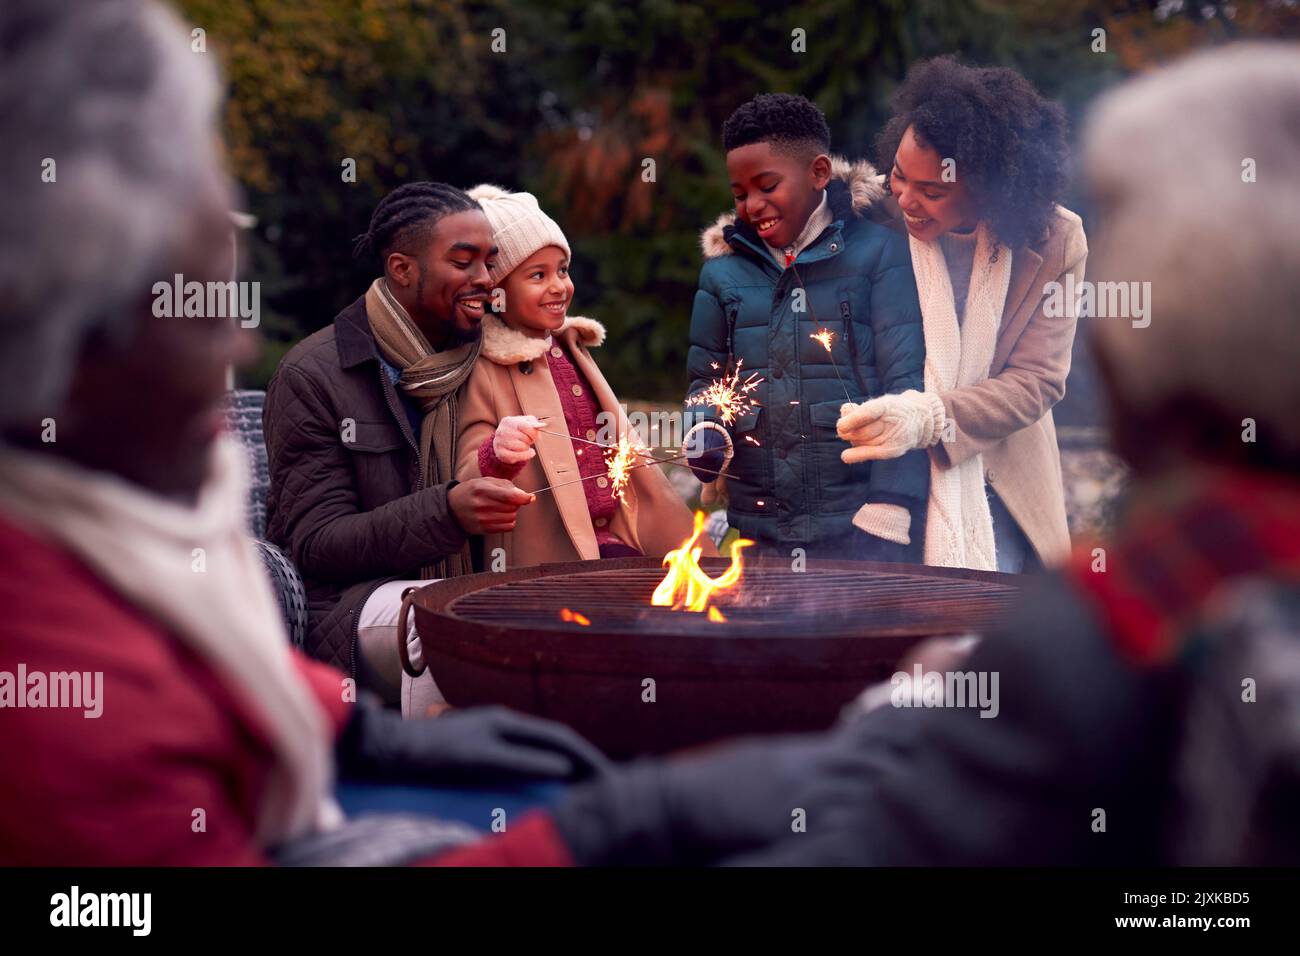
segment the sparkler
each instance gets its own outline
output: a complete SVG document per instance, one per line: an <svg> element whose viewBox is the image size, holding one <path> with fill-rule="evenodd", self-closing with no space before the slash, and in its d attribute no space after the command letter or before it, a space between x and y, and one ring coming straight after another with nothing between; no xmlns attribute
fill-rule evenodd
<svg viewBox="0 0 1300 956"><path fill-rule="evenodd" d="M664 458L649 455L641 454L641 458L650 458L651 460L627 466L624 470L625 473L652 466L677 462L687 459L688 455L680 454ZM543 487L535 490L531 494L539 494L545 491L552 490L572 484L579 483L602 477L609 477L608 471L603 475L590 475ZM720 476L724 475L724 472L692 465L692 470ZM616 446L606 446L612 449Z"/></svg>
<svg viewBox="0 0 1300 956"><path fill-rule="evenodd" d="M618 445L608 445L570 435L542 430L537 433L549 435L601 448L605 459L606 471L604 475L594 475L538 489L533 494L581 481L604 477L610 482L611 491L620 500L624 500L624 494L629 478L629 472L639 466L631 464L636 458L650 459L648 463L657 463L676 460L672 458L661 458L632 443L626 435L620 436ZM583 452L579 450L575 453L580 456Z"/></svg>
<svg viewBox="0 0 1300 956"><path fill-rule="evenodd" d="M573 484L604 477L609 481L611 490L620 500L624 500L624 493L630 478L630 472L643 467L683 460L688 456L680 454L665 457L656 456L642 446L635 444L625 435L621 436L618 445L607 445L569 435L538 430L540 434L546 434L601 448L605 457L606 469L605 474L594 474L540 488L530 493L535 494ZM646 460L639 464L632 463L638 458ZM711 472L719 475L723 472Z"/></svg>
<svg viewBox="0 0 1300 956"><path fill-rule="evenodd" d="M848 402L852 404L853 400L842 377L832 350L832 344L835 333L830 328L822 327L816 333L810 334L810 338L820 343L831 358L832 365L843 389Z"/></svg>
<svg viewBox="0 0 1300 956"><path fill-rule="evenodd" d="M604 452L611 491L620 501L624 500L624 491L629 479L629 472L635 467L632 463L638 455L636 449L629 441L625 434L620 437L618 445Z"/></svg>
<svg viewBox="0 0 1300 956"><path fill-rule="evenodd" d="M738 360L734 372L712 382L704 389L689 397L686 402L687 405L711 405L716 408L724 425L729 425L753 409L757 404L749 395L765 380L752 373L741 381L743 360Z"/></svg>
<svg viewBox="0 0 1300 956"><path fill-rule="evenodd" d="M814 322L818 322L818 331L810 335L813 340L819 342L831 358L832 365L843 389L848 402L852 403L853 401L835 360L832 349L832 344L835 333L827 327L821 325L814 312L811 317ZM806 291L806 286L793 262L790 266L801 288Z"/></svg>
<svg viewBox="0 0 1300 956"><path fill-rule="evenodd" d="M603 450L616 449L618 445L611 445L578 437L573 435L548 431L539 429L538 434L548 435L596 447ZM640 450L635 451L636 455L661 461L643 446L639 446ZM576 454L581 455L583 450L578 450ZM666 451L671 449L660 449Z"/></svg>

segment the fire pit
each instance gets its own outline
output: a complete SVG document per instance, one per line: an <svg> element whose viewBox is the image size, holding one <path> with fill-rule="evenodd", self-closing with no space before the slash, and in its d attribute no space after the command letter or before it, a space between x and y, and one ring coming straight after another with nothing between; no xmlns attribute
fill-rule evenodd
<svg viewBox="0 0 1300 956"><path fill-rule="evenodd" d="M833 722L840 708L871 682L889 677L906 649L925 637L968 633L998 622L1017 592L1015 575L866 562L809 561L805 571L796 573L785 559L747 559L741 585L715 597L720 616L650 606L650 597L665 575L659 562L644 557L539 566L451 579L425 587L415 597L415 613L425 658L449 702L457 706L500 704L569 724L615 757L666 751L736 734L824 729ZM728 567L723 559L706 559L699 564L712 575Z"/></svg>

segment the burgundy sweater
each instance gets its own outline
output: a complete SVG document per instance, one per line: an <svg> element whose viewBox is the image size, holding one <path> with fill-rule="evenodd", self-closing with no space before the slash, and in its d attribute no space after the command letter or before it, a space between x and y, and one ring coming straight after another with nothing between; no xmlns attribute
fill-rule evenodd
<svg viewBox="0 0 1300 956"><path fill-rule="evenodd" d="M599 435L598 416L601 411L589 382L558 343L554 340L542 359L548 365L564 414L568 433L572 439L576 457L588 508L595 529L598 546L606 549L626 544L597 521L613 516L619 505L608 483L598 480L607 470L601 449L587 442L597 441ZM493 436L489 435L479 448L478 462L482 476L514 480L525 464L507 464L496 457L493 447ZM547 431L555 429L547 422Z"/></svg>

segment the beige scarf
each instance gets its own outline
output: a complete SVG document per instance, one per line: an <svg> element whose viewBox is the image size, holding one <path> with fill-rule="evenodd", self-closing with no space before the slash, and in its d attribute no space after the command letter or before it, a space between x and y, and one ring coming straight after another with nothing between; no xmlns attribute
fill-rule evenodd
<svg viewBox="0 0 1300 956"><path fill-rule="evenodd" d="M942 247L938 241L923 242L909 235L910 250L923 319L926 356L924 371L925 391L937 394L976 384L988 378L1010 280L1012 251L996 244L985 222L979 223L972 272L962 323L958 325L951 282ZM924 550L925 565L996 570L996 551L990 510L986 496L982 455L977 455L955 466L941 467L932 450L930 458L931 479Z"/></svg>
<svg viewBox="0 0 1300 956"><path fill-rule="evenodd" d="M55 456L6 448L0 451L0 510L43 536L56 540L76 554L115 591L205 660L258 724L277 758L261 800L257 829L258 842L267 847L335 825L343 818L332 798L333 727L294 664L279 609L253 544L244 531L246 456L234 439L224 438L214 447L210 475L193 507L164 499L111 474L84 469Z"/></svg>
<svg viewBox="0 0 1300 956"><path fill-rule="evenodd" d="M462 384L469 378L480 350L481 339L440 352L435 350L401 304L393 296L383 276L375 280L365 296L366 310L371 330L385 359L401 372L397 387L417 403L423 414L419 443L423 487L431 487L452 481L459 431L457 393ZM437 579L471 573L472 563L468 545L422 569L421 578Z"/></svg>

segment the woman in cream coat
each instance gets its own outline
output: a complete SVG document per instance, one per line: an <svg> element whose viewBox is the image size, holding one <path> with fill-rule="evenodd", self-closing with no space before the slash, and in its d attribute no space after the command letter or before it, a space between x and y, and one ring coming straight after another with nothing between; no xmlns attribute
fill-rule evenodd
<svg viewBox="0 0 1300 956"><path fill-rule="evenodd" d="M917 64L897 93L894 114L878 141L891 195L881 208L909 238L926 338L925 392L888 396L844 408L838 433L853 445L843 453L846 461L892 458L918 446L931 449L931 484L924 524L925 564L1018 572L1061 561L1070 548L1059 455L1051 410L1064 394L1076 324L1075 309L1052 291L1072 276L1076 288L1083 278L1088 247L1079 216L1055 203L1065 181L1064 116L1059 106L1040 97L1025 79L1010 69L971 69L945 57Z"/></svg>

